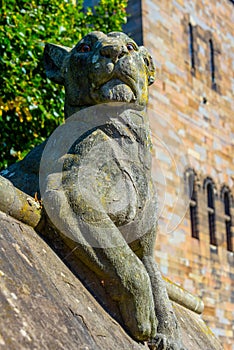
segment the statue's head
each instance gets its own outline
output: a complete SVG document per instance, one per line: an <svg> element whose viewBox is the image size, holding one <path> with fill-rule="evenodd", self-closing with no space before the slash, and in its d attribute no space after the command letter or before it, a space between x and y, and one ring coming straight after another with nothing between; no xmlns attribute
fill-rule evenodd
<svg viewBox="0 0 234 350"><path fill-rule="evenodd" d="M65 105L65 115L68 117L81 108L102 103L115 102L120 102L133 103L139 106L145 106L148 100L148 86L154 82L155 70L151 56L145 47L137 45L134 41L125 34L120 32L112 32L107 35L101 32L91 32L78 42L73 49L52 44L46 44L44 54L45 67L47 76L54 82L64 85L66 94Z"/></svg>

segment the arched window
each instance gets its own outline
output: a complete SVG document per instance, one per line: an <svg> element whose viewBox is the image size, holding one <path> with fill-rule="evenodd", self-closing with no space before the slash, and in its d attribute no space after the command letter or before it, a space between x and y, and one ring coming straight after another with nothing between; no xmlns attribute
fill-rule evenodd
<svg viewBox="0 0 234 350"><path fill-rule="evenodd" d="M204 187L206 191L207 197L207 202L208 220L209 230L210 240L210 244L217 246L216 234L215 205L215 187L213 182L212 179L208 178L204 181Z"/></svg>
<svg viewBox="0 0 234 350"><path fill-rule="evenodd" d="M193 27L191 23L189 23L189 52L190 56L191 68L192 73L195 73L195 59L194 46L194 42Z"/></svg>
<svg viewBox="0 0 234 350"><path fill-rule="evenodd" d="M223 186L222 190L221 191L221 197L223 201L224 207L225 226L226 230L226 234L227 250L232 252L233 251L232 238L232 228L231 230L232 225L231 206L231 193L230 189L226 186Z"/></svg>
<svg viewBox="0 0 234 350"><path fill-rule="evenodd" d="M188 169L185 174L186 174L186 180L188 188L188 193L190 200L189 204L190 216L191 230L191 234L193 238L199 239L199 230L198 213L198 209L197 186L196 182L197 177L196 174L193 169Z"/></svg>
<svg viewBox="0 0 234 350"><path fill-rule="evenodd" d="M213 89L216 89L216 85L215 72L215 67L214 50L213 43L212 39L209 40L210 56L210 68L211 80L211 84Z"/></svg>

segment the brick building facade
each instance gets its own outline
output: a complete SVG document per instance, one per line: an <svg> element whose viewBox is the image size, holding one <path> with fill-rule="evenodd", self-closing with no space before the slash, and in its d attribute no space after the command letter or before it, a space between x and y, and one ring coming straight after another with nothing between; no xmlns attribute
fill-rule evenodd
<svg viewBox="0 0 234 350"><path fill-rule="evenodd" d="M232 1L224 0L219 1L197 0L155 0L135 1L130 0L128 10L131 16L125 29L139 44L143 43L151 52L154 58L157 70L157 80L150 90L149 112L154 145L153 175L155 179L159 197L159 231L156 248L156 259L160 264L163 274L204 300L205 306L203 317L220 340L226 350L234 350L234 331L233 327L234 313L234 204L233 200L234 166L234 149L233 56L234 39L233 22L234 6Z"/></svg>

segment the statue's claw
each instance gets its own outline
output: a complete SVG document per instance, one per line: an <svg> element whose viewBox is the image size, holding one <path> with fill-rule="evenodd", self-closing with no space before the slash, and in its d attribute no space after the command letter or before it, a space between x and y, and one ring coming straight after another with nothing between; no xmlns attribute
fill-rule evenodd
<svg viewBox="0 0 234 350"><path fill-rule="evenodd" d="M149 348L152 350L187 350L185 347L173 339L168 338L166 335L159 333L158 333L156 337L150 341L148 343Z"/></svg>

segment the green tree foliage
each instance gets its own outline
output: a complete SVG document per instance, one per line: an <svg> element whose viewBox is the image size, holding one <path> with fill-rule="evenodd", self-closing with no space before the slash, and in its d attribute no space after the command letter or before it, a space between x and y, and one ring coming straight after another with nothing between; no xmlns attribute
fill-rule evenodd
<svg viewBox="0 0 234 350"><path fill-rule="evenodd" d="M0 88L1 92L0 105L0 168L4 168L14 162L23 158L31 148L45 140L51 133L63 120L63 112L64 90L50 82L45 75L42 58L45 41L72 47L84 35L93 30L100 30L106 33L110 31L121 31L121 27L126 21L126 12L127 0L100 0L98 5L94 9L88 8L84 11L83 6L83 0L76 1L76 6L73 1L53 0L3 0L2 7L2 15L0 31L1 54L0 63L0 68L2 76Z"/></svg>

